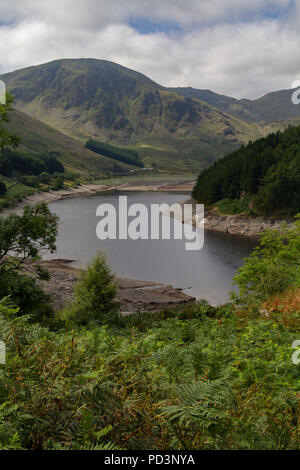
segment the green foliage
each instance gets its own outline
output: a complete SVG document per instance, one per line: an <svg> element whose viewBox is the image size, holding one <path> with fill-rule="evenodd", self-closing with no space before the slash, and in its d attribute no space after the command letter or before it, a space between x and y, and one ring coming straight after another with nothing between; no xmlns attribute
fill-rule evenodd
<svg viewBox="0 0 300 470"><path fill-rule="evenodd" d="M39 179L37 176L33 175L27 175L18 178L20 182L26 186L28 186L34 188L38 188L40 183Z"/></svg>
<svg viewBox="0 0 300 470"><path fill-rule="evenodd" d="M17 203L21 202L25 198L29 196L34 193L34 189L27 186L18 181L13 181L5 178L1 181L6 185L7 189L7 194L0 196L0 210L11 207L15 207Z"/></svg>
<svg viewBox="0 0 300 470"><path fill-rule="evenodd" d="M3 195L5 195L7 192L7 188L5 184L6 183L0 182L0 196Z"/></svg>
<svg viewBox="0 0 300 470"><path fill-rule="evenodd" d="M115 301L115 297L117 292L117 286L115 282L113 274L111 273L104 256L100 254L86 268L81 274L79 281L75 288L75 292L74 301L64 313L64 318L73 321L78 324L85 325L92 321L100 323L111 323L117 318L116 311L118 305Z"/></svg>
<svg viewBox="0 0 300 470"><path fill-rule="evenodd" d="M247 195L240 199L229 200L231 199L224 199L215 203L215 206L217 206L219 211L223 214L239 214L243 212L249 212L250 199L251 198Z"/></svg>
<svg viewBox="0 0 300 470"><path fill-rule="evenodd" d="M30 271L24 274L19 271L12 271L1 269L0 274L1 283L0 284L0 299L9 296L19 308L18 313L20 315L29 315L33 320L47 323L49 319L54 317L54 312L50 302L50 296L45 293L37 284L34 278L30 275Z"/></svg>
<svg viewBox="0 0 300 470"><path fill-rule="evenodd" d="M0 154L2 154L3 149L7 147L8 148L16 148L19 143L19 138L15 135L10 133L6 128L5 124L9 122L8 112L12 110L11 104L12 106L12 98L7 92L6 97L6 105L0 104Z"/></svg>
<svg viewBox="0 0 300 470"><path fill-rule="evenodd" d="M251 197L253 208L257 214L270 215L276 214L295 215L300 209L300 127L290 127L288 129L250 143L246 146L228 155L214 164L199 175L197 183L193 191L193 197L204 204L211 205L223 199L236 200L243 198L246 194Z"/></svg>
<svg viewBox="0 0 300 470"><path fill-rule="evenodd" d="M0 218L0 268L6 269L6 267L11 266L11 270L19 269L23 265L25 260L29 258L34 261L39 260L39 254L41 250L49 250L52 254L56 249L55 244L57 233L57 224L58 220L56 215L52 214L45 203L36 203L38 204L25 206L24 210L22 215L12 214L7 217ZM11 264L12 260L10 257L13 252L17 260L17 265Z"/></svg>
<svg viewBox="0 0 300 470"><path fill-rule="evenodd" d="M74 339L74 334L55 334L37 325L30 326L27 317L17 317L17 311L2 305L0 309L0 323L1 339L5 342L7 349L7 364L0 369L0 447L7 449L11 448L44 449L104 449L111 450L119 448L110 443L107 436L112 429L103 423L101 397L102 387L100 379L101 373L96 372L95 366L97 359L90 356L86 362L85 349L87 345Z"/></svg>
<svg viewBox="0 0 300 470"><path fill-rule="evenodd" d="M56 175L53 181L52 188L54 190L56 190L63 189L64 185L64 176L62 175Z"/></svg>
<svg viewBox="0 0 300 470"><path fill-rule="evenodd" d="M64 173L64 167L55 156L46 154L40 155L13 150L6 150L2 153L2 157L0 163L0 174L10 177L16 174L33 175L38 176L42 173L47 172L53 175L55 172Z"/></svg>
<svg viewBox="0 0 300 470"><path fill-rule="evenodd" d="M275 315L266 320L237 318L230 306L215 309L215 315L211 317L211 307L202 304L185 308L180 320L181 311L165 313L165 320L148 314L147 325L142 331L137 327L142 317L128 318L128 323L119 330L96 326L68 331L51 332L38 325L31 325L26 317L18 317L15 312L10 313L2 305L0 323L1 340L5 341L7 348L7 364L0 369L0 403L6 414L0 422L0 442L2 446L31 449L148 449L299 449L299 409L297 395L300 389L299 368L291 363L292 345L297 330L280 322Z"/></svg>
<svg viewBox="0 0 300 470"><path fill-rule="evenodd" d="M233 295L236 300L244 305L257 306L266 301L268 297L283 293L287 288L300 286L300 220L298 216L294 229L283 226L281 230L269 230L261 234L259 245L245 262L244 266L240 269L234 279L235 284L239 285L239 296Z"/></svg>
<svg viewBox="0 0 300 470"><path fill-rule="evenodd" d="M51 175L47 172L46 171L42 172L39 176L39 181L43 184L49 184L51 180Z"/></svg>
<svg viewBox="0 0 300 470"><path fill-rule="evenodd" d="M11 297L21 309L20 313L30 313L36 318L42 319L45 315L47 316L51 310L48 304L48 298L36 284L32 275L36 276L41 279L45 280L49 277L48 272L43 269L38 262L40 258L40 252L46 250L54 253L57 233L57 217L50 212L46 204L40 203L32 206L25 206L23 214L19 215L13 214L5 218L0 218L0 298L10 295Z"/></svg>
<svg viewBox="0 0 300 470"><path fill-rule="evenodd" d="M155 313L138 313L117 321L115 298L116 285L103 256L99 255L82 275L75 291L75 301L65 313L64 326L53 331L25 316L7 299L0 300L0 340L5 342L7 353L5 365L0 366L0 449L60 450L65 449L84 450L147 449L186 450L237 449L300 450L299 366L292 363L292 344L298 337L300 329L299 301L284 317L281 310L272 309L263 317L257 310L269 297L300 286L300 218L292 229L285 226L279 231L269 231L262 235L260 245L245 263L236 279L241 291L234 303L212 308L206 301ZM54 247L53 230L41 233L39 226L40 216L50 219L43 205L34 219L36 208L28 208L25 219L6 219L8 240L11 226L21 230L17 247L25 246L36 259L39 251L30 246L33 240L39 245ZM5 243L4 226L0 230L0 247ZM256 315L249 315L249 310L255 311ZM15 280L8 281L12 288Z"/></svg>
<svg viewBox="0 0 300 470"><path fill-rule="evenodd" d="M126 149L122 149L108 144L93 140L94 139L89 139L86 143L86 148L87 148L95 152L108 157L119 161L125 163L143 168L144 164L141 161L139 156L137 152L132 150Z"/></svg>

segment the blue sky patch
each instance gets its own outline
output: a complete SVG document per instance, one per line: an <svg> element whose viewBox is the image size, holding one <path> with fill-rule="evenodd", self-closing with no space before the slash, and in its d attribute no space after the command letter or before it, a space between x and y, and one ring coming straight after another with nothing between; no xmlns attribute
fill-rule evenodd
<svg viewBox="0 0 300 470"><path fill-rule="evenodd" d="M143 17L134 18L130 19L129 25L141 34L148 34L160 32L166 32L164 33L175 32L181 32L181 26L174 22L160 21L151 21L150 19Z"/></svg>

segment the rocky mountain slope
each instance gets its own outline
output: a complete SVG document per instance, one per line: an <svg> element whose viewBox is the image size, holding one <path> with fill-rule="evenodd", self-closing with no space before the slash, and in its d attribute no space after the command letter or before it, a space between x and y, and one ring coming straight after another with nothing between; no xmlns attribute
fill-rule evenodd
<svg viewBox="0 0 300 470"><path fill-rule="evenodd" d="M229 151L234 149L242 143L259 136L259 130L251 123L246 122L198 99L187 96L182 96L159 85L143 75L111 62L92 59L57 60L57 61L16 71L0 77L7 84L7 88L15 96L14 107L47 124L69 135L83 140L91 136L108 142L131 146L138 149L147 164L155 162L162 168L176 168L180 170L197 170Z"/></svg>
<svg viewBox="0 0 300 470"><path fill-rule="evenodd" d="M285 128L289 122L298 123L300 119L300 106L293 105L291 101L291 90L285 90L269 94L257 100L240 100L217 94L209 90L199 90L191 88L165 88L142 74L108 61L92 59L65 59L23 69L0 76L6 82L8 90L15 96L14 106L19 110L66 134L83 142L90 137L117 145L127 146L138 150L146 166L156 163L160 169L197 171L244 143L266 135L271 131Z"/></svg>

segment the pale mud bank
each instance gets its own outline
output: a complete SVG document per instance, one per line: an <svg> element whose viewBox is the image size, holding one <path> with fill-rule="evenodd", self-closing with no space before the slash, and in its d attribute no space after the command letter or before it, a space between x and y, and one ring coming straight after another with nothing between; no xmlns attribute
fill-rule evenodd
<svg viewBox="0 0 300 470"><path fill-rule="evenodd" d="M38 203L41 202L51 203L61 199L72 198L83 196L91 196L100 192L107 190L107 186L101 185L90 185L86 184L75 188L69 188L56 191L38 192L31 195L26 198L19 204L14 208L10 208L5 210L0 213L0 216L6 216L13 213L16 214L21 214L23 211L25 205Z"/></svg>
<svg viewBox="0 0 300 470"><path fill-rule="evenodd" d="M173 308L177 306L191 303L196 300L194 298L186 294L179 289L175 289L169 285L159 283L122 278L117 277L116 279L118 286L118 294L117 299L120 303L120 310L123 315L131 314L138 311L143 312L152 312ZM78 280L80 270L71 266L72 261L68 260L52 260L50 261L42 261L42 265L49 270L51 277L50 281L44 282L40 281L39 283L43 290L51 295L53 304L56 309L60 309L73 299L75 285Z"/></svg>
<svg viewBox="0 0 300 470"><path fill-rule="evenodd" d="M204 220L195 220L195 217L192 222L194 226L203 227L207 230L216 231L230 234L250 237L255 238L259 236L259 234L268 229L280 229L283 223L287 223L288 226L293 227L294 225L292 218L288 219L261 217L250 216L245 214L232 215L220 214L217 208L210 210L205 210ZM195 204L195 201L190 199L181 204Z"/></svg>

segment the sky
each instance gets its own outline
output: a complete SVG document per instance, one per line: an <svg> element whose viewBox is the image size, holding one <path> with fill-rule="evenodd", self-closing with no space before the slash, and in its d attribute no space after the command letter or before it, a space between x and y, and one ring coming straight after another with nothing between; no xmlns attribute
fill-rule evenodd
<svg viewBox="0 0 300 470"><path fill-rule="evenodd" d="M300 0L8 0L0 0L0 73L7 72L61 58L94 58L110 60L143 73L155 81L165 86L189 86L202 89L210 89L216 92L239 98L257 98L271 91L291 88L293 82L300 79Z"/></svg>

